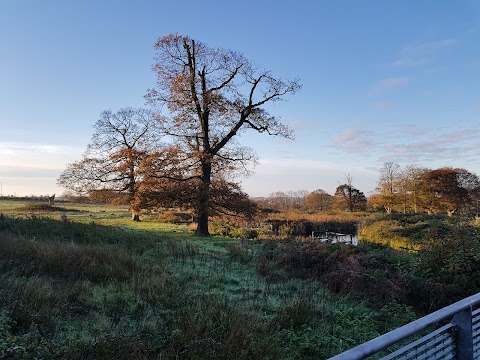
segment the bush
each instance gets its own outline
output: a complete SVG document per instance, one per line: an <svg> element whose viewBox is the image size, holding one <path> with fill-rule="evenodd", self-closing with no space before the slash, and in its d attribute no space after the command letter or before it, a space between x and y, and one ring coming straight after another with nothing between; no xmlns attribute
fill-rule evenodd
<svg viewBox="0 0 480 360"><path fill-rule="evenodd" d="M209 231L211 235L225 236L227 237L238 238L242 238L244 234L244 230L240 227L222 222L213 222L213 221L209 223Z"/></svg>
<svg viewBox="0 0 480 360"><path fill-rule="evenodd" d="M375 222L363 227L360 234L363 240L385 243L398 249L399 244L407 244L401 248L415 249L410 258L410 265L403 264L402 269L399 273L403 279L405 298L405 302L423 311L431 311L445 306L480 291L480 235L477 228L470 223L459 219L436 215L415 214L411 215L399 214L389 215L385 220Z"/></svg>
<svg viewBox="0 0 480 360"><path fill-rule="evenodd" d="M405 300L405 284L404 271L411 270L412 263L407 260L409 256L384 246L371 244L366 244L355 246L344 244L327 244L311 240L302 242L281 243L277 245L277 251L267 251L257 259L257 271L264 276L270 276L274 269L279 267L291 276L303 279L314 279L322 282L327 288L336 293L354 293L369 300L382 305L394 300L401 301Z"/></svg>

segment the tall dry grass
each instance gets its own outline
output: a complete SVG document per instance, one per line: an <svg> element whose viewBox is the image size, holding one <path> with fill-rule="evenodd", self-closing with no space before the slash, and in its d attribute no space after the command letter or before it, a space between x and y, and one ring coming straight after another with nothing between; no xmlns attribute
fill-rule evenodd
<svg viewBox="0 0 480 360"><path fill-rule="evenodd" d="M46 276L59 277L73 281L80 281L87 280L95 283L116 280L121 281L131 277L137 267L136 263L133 257L125 252L106 249L85 245L71 245L67 243L58 243L40 242L29 240L23 240L16 238L11 235L3 233L0 237L0 270L4 272L14 272L20 276Z"/></svg>

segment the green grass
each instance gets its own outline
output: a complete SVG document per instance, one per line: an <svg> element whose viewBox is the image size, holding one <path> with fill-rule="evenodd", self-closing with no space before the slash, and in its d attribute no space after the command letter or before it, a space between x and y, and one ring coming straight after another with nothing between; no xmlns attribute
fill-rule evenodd
<svg viewBox="0 0 480 360"><path fill-rule="evenodd" d="M0 202L0 211L8 211L16 209L25 205L25 202L21 202L13 200L7 200L1 199Z"/></svg>
<svg viewBox="0 0 480 360"><path fill-rule="evenodd" d="M183 225L157 223L155 215L145 216L141 222L130 222L127 209L104 207L79 207L63 204L43 211L22 206L4 212L0 227L0 358L87 359L233 359L325 359L414 319L416 315L410 307L390 297L380 304L366 297L359 296L356 288L338 291L335 281L356 271L363 276L380 276L377 267L385 273L385 263L393 271L398 266L408 269L411 265L400 254L386 252L382 247L354 250L340 246L311 247L308 242L244 241L217 236L209 238L196 237ZM318 265L323 258L337 277L320 276ZM367 264L374 269L360 268L359 264ZM369 287L375 284L364 279Z"/></svg>

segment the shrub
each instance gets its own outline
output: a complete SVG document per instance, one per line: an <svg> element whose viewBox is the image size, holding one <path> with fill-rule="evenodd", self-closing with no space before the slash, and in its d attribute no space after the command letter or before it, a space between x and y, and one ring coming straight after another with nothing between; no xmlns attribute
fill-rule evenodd
<svg viewBox="0 0 480 360"><path fill-rule="evenodd" d="M284 238L288 238L289 237L293 234L293 228L287 225L281 225L278 232L278 235Z"/></svg>
<svg viewBox="0 0 480 360"><path fill-rule="evenodd" d="M213 221L209 223L209 231L211 235L225 236L235 238L242 238L244 234L244 230L240 227L235 225L229 224L222 222L213 222Z"/></svg>
<svg viewBox="0 0 480 360"><path fill-rule="evenodd" d="M264 252L257 260L257 271L264 276L268 277L279 267L291 276L303 279L314 279L322 282L327 288L336 293L354 293L360 296L365 297L376 303L384 304L394 300L403 301L405 297L405 279L403 271L410 270L411 264L403 258L409 254L403 254L384 246L371 244L355 246L343 244L327 244L309 240L310 241L283 243L277 245L277 251Z"/></svg>

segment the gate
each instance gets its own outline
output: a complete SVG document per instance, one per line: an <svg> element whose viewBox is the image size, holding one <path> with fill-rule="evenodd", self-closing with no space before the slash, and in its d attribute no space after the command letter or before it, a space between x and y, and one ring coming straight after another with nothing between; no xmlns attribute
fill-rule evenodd
<svg viewBox="0 0 480 360"><path fill-rule="evenodd" d="M457 359L462 360L480 359L480 293L478 293L392 331L331 358L329 360L350 360L365 359L374 355L378 358L387 360L402 359Z"/></svg>

